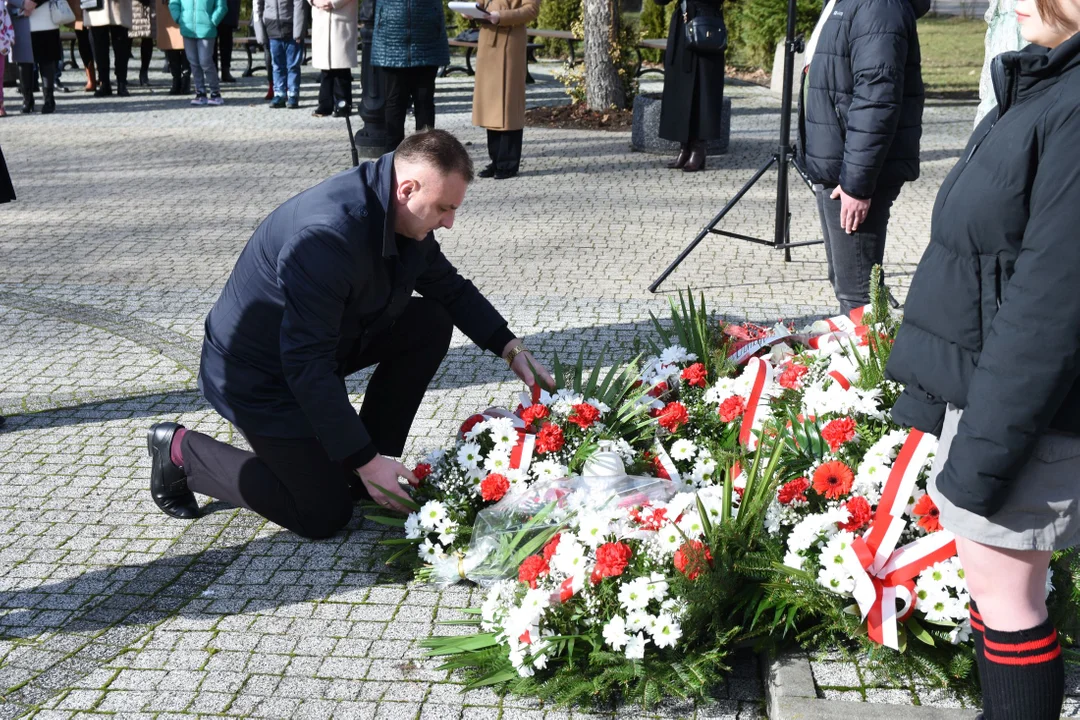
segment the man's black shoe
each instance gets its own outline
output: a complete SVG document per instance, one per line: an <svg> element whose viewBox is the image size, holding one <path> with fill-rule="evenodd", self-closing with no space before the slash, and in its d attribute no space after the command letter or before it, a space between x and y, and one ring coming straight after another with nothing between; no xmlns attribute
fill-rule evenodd
<svg viewBox="0 0 1080 720"><path fill-rule="evenodd" d="M165 422L153 425L148 432L147 439L148 452L152 460L150 491L156 505L165 513L178 519L195 519L201 515L197 501L194 495L188 488L184 471L173 463L170 456L171 443L176 431L182 427L176 423Z"/></svg>
<svg viewBox="0 0 1080 720"><path fill-rule="evenodd" d="M507 179L512 178L517 176L518 171L511 171L495 170L493 174L494 179Z"/></svg>
<svg viewBox="0 0 1080 720"><path fill-rule="evenodd" d="M495 176L496 172L494 164L488 164L484 169L481 170L476 174L480 177L485 178L490 178Z"/></svg>

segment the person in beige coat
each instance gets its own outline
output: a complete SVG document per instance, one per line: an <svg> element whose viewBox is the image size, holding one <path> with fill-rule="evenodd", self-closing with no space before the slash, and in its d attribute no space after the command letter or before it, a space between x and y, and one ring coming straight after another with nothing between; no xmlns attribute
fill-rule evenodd
<svg viewBox="0 0 1080 720"><path fill-rule="evenodd" d="M527 67L527 39L525 25L537 18L541 0L487 0L483 6L491 14L481 26L477 54L472 120L473 124L487 129L490 164L478 173L481 177L504 179L516 176L520 166L525 109L525 86Z"/></svg>
<svg viewBox="0 0 1080 720"><path fill-rule="evenodd" d="M308 0L312 7L311 35L312 41L311 59L313 67L322 71L322 75L317 108L313 113L314 117L341 116L351 113L352 97L352 70L357 64L358 0ZM337 103L344 101L343 109L338 109Z"/></svg>
<svg viewBox="0 0 1080 720"><path fill-rule="evenodd" d="M111 43L115 60L116 94L122 97L130 95L127 88L127 72L131 46L128 33L132 25L132 0L103 0L103 9L84 12L84 23L90 28L96 67L98 74L98 87L95 93L95 97L109 97L114 94L109 78L109 49Z"/></svg>
<svg viewBox="0 0 1080 720"><path fill-rule="evenodd" d="M191 68L184 49L183 39L179 26L170 13L168 0L152 0L157 3L155 12L156 20L156 39L157 47L165 53L172 81L169 94L173 96L185 95L190 92L191 78Z"/></svg>

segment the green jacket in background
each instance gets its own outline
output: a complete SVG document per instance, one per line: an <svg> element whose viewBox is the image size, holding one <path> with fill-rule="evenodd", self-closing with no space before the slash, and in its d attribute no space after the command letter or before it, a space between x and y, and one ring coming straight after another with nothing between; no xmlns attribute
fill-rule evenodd
<svg viewBox="0 0 1080 720"><path fill-rule="evenodd" d="M218 26L224 18L228 11L227 0L170 0L169 5L170 13L179 26L181 34L184 38L203 39L216 39Z"/></svg>

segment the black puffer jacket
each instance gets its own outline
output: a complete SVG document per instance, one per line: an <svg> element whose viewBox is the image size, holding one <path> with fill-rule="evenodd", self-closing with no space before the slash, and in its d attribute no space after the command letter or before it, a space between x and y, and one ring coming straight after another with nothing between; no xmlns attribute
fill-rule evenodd
<svg viewBox="0 0 1080 720"><path fill-rule="evenodd" d="M871 198L878 184L896 184L917 179L924 93L916 19L929 10L930 0L838 0L823 28L810 66L800 120L804 166L812 179L830 188L839 184L850 196Z"/></svg>
<svg viewBox="0 0 1080 720"><path fill-rule="evenodd" d="M999 107L978 125L961 159L940 188L932 216L931 240L913 278L901 327L888 366L889 376L907 386L892 413L897 422L937 434L940 430L946 401L966 410L937 485L952 503L984 516L1000 508L1014 478L1030 456L1037 438L1048 429L1080 434L1080 154L1080 34L1050 52L1038 47L998 56L991 66Z"/></svg>

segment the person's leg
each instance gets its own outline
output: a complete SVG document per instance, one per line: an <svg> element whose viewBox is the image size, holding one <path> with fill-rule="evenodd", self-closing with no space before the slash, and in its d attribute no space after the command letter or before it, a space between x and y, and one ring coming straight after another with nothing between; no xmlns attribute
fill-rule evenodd
<svg viewBox="0 0 1080 720"><path fill-rule="evenodd" d="M184 51L174 50L166 50L165 53L172 82L169 94L174 96L182 94L182 77L180 56L181 57Z"/></svg>
<svg viewBox="0 0 1080 720"><path fill-rule="evenodd" d="M979 669L985 673L981 680L986 716L991 720L1056 720L1060 715L1064 693L1064 664L1056 631L1048 620L1045 586L1052 552L1046 551L1018 551L992 547L957 536L957 549L971 596L975 603L972 615L973 627L978 624L983 628L983 662Z"/></svg>
<svg viewBox="0 0 1080 720"><path fill-rule="evenodd" d="M221 71L221 78L222 82L232 83L237 82L231 73L231 65L234 46L234 37L235 27L228 25L219 26L218 36Z"/></svg>
<svg viewBox="0 0 1080 720"><path fill-rule="evenodd" d="M885 234L891 202L875 204L873 199L866 219L854 233L847 233L841 225L841 200L830 197L834 189L826 186L818 197L823 226L827 228L826 239L831 281L842 314L847 315L853 309L869 304L869 282L871 269L877 258L882 256L884 250Z"/></svg>
<svg viewBox="0 0 1080 720"><path fill-rule="evenodd" d="M122 96L128 95L127 84L128 61L131 53L130 40L128 36L128 30L122 26L109 26L115 59L115 74L117 82L117 95Z"/></svg>
<svg viewBox="0 0 1080 720"><path fill-rule="evenodd" d="M149 37L140 38L140 65L139 82L141 86L149 86L149 79L148 75L152 59L153 51L153 39Z"/></svg>
<svg viewBox="0 0 1080 720"><path fill-rule="evenodd" d="M94 90L96 86L95 64L89 30L84 28L83 30L76 30L75 32L80 58L84 66L87 80L84 90L89 93Z"/></svg>
<svg viewBox="0 0 1080 720"><path fill-rule="evenodd" d="M0 53L0 113L6 114L4 111L4 91L2 79L4 76L6 69L7 56L3 53ZM0 419L0 425L2 425L2 419Z"/></svg>
<svg viewBox="0 0 1080 720"><path fill-rule="evenodd" d="M42 81L43 99L42 114L52 114L55 110L55 85L57 62L46 62L39 65Z"/></svg>
<svg viewBox="0 0 1080 720"><path fill-rule="evenodd" d="M292 104L298 103L299 99L301 76L301 65L303 58L303 46L302 41L290 40L286 47L286 57L288 66L287 81L287 93L289 102Z"/></svg>
<svg viewBox="0 0 1080 720"><path fill-rule="evenodd" d="M334 108L333 89L333 78L330 71L324 71L320 81L317 107L313 114L317 116L328 116L332 114Z"/></svg>
<svg viewBox="0 0 1080 720"><path fill-rule="evenodd" d="M92 27L90 30L97 74L97 89L94 96L103 97L112 95L112 88L110 76L110 28L106 27Z"/></svg>
<svg viewBox="0 0 1080 720"><path fill-rule="evenodd" d="M434 66L422 66L414 69L414 110L415 126L418 131L423 129L435 127L435 82L438 68Z"/></svg>
<svg viewBox="0 0 1080 720"><path fill-rule="evenodd" d="M33 112L35 102L33 90L34 86L35 74L33 63L18 63L19 79L20 90L23 99L22 101L21 112L25 114Z"/></svg>
<svg viewBox="0 0 1080 720"><path fill-rule="evenodd" d="M202 71L208 91L212 97L215 96L220 97L220 81L217 69L214 62L213 57L214 39L201 39L197 41L198 54L202 67Z"/></svg>
<svg viewBox="0 0 1080 720"><path fill-rule="evenodd" d="M377 365L366 389L360 414L379 454L398 457L402 455L413 420L430 383L448 350L453 329L453 323L446 309L438 302L424 298L413 297L402 315L389 330L370 340L367 348L346 360L346 374L351 374L362 368Z"/></svg>
<svg viewBox="0 0 1080 720"><path fill-rule="evenodd" d="M408 106L408 92L406 84L406 69L390 68L383 68L386 88L385 113L388 149L392 150L396 148L404 138L404 129L406 114Z"/></svg>
<svg viewBox="0 0 1080 720"><path fill-rule="evenodd" d="M272 73L275 104L279 97L283 103L286 94L286 76L287 70L286 41L274 38L269 41L272 64Z"/></svg>
<svg viewBox="0 0 1080 720"><path fill-rule="evenodd" d="M814 184L813 188L822 234L827 263L827 276L830 286L835 290L836 284L834 268L832 233L832 225L830 221L832 209L829 198L832 188L827 188L820 184ZM839 220L837 215L836 221L838 225Z"/></svg>
<svg viewBox="0 0 1080 720"><path fill-rule="evenodd" d="M337 101L344 101L346 113L351 112L352 102L352 73L350 69L345 68L343 69L335 70L335 86L334 90L335 100L335 109Z"/></svg>
<svg viewBox="0 0 1080 720"><path fill-rule="evenodd" d="M184 38L185 53L191 66L195 85L196 99L206 96L206 79L204 73L204 69L199 54L199 40L192 38Z"/></svg>
<svg viewBox="0 0 1080 720"><path fill-rule="evenodd" d="M523 129L503 132L500 161L496 168L497 172L495 177L504 177L516 175L519 171L523 139Z"/></svg>
<svg viewBox="0 0 1080 720"><path fill-rule="evenodd" d="M267 72L268 88L267 93L264 99L271 100L275 94L275 89L273 67L273 63L268 42L263 48L264 56L264 66Z"/></svg>
<svg viewBox="0 0 1080 720"><path fill-rule="evenodd" d="M246 437L255 452L244 451L197 432L188 431L180 441L183 468L189 489L255 512L283 527L307 538L328 538L346 525L352 516L352 499L348 471L330 459L316 438L282 439L250 435Z"/></svg>

